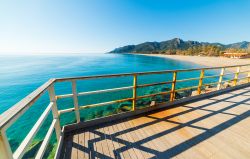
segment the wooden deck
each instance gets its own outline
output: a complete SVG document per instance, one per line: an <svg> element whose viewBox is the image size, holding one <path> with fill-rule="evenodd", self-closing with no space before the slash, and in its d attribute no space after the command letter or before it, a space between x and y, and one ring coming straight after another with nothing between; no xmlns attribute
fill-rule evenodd
<svg viewBox="0 0 250 159"><path fill-rule="evenodd" d="M250 158L250 87L234 91L204 100L181 106L126 119L89 128L75 131L65 135L61 158L70 158L76 159L85 158L122 158L126 159L157 158L224 158Z"/></svg>

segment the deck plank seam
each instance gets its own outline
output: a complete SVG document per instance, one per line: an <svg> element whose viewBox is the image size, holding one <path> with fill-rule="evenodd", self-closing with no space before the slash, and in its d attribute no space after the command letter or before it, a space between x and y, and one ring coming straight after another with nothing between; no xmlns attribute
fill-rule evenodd
<svg viewBox="0 0 250 159"><path fill-rule="evenodd" d="M130 145L134 148L139 146L140 151L142 147L145 151L145 147L141 145L145 143L150 139L139 140L139 142L134 142L132 143L125 140L117 139L117 136L122 135L127 135L126 133L152 125L153 123L157 123L161 120L169 122L169 120L168 119L182 115L196 110L200 110L205 107L211 105L211 103L208 103L194 108L193 106L191 109L171 115L166 118L159 119L154 117L148 116L147 117L155 119L158 121L154 121L134 127L131 130L131 127L128 127L123 123L124 125L122 129L122 133L120 130L117 132L113 134L108 134L108 136L104 130L104 133L101 132L97 133L93 128L93 133L100 136L99 138L104 135L104 139L108 139L112 141L115 139L119 142L117 143L123 142ZM236 116L234 114L228 113L225 115L233 115L235 116L231 119L218 125L213 128L209 129L205 129L205 132L201 134L200 135L206 136L213 136L208 134L217 134L219 130L216 130L217 127L223 128L225 127L229 128L232 124L228 121L238 122L246 118L250 115L250 111L248 109L248 111ZM190 125L192 124L210 117L219 113L225 113L222 111L225 111L233 108L240 104L238 103L240 102L234 103L236 102L232 102L233 104L225 108L215 111L210 111L211 113L190 121L186 123L181 123L177 122L174 124L182 124L180 128L188 126L192 127L194 125ZM145 113L144 115L140 115L133 117L131 117L126 120L122 119L116 122L113 122L107 125L112 125L116 123L124 122L127 122L131 124L131 119L137 119L143 116L145 116ZM190 141L192 140L187 140L186 143L181 143L184 147L185 150L186 148L185 147L191 147L195 145ZM232 98L232 96L223 99L214 100L213 104L220 103L218 102L223 102L228 99ZM234 94L233 97L234 98L243 94L250 92L248 89L247 91L239 93L240 94ZM249 101L250 101L250 99L246 99L244 100L239 103L244 104ZM201 142L199 138L198 139L199 134L198 136L193 137L196 138L193 140L197 140ZM161 156L161 152L159 155L159 152L155 151L154 154ZM159 136L163 136L165 135L161 133L155 135ZM123 145L122 150L122 151L126 150ZM153 137L149 136L152 138L158 138L154 135ZM200 127L194 127L192 128L196 128L200 129ZM100 127L104 127L99 125L96 127ZM172 153L172 150L167 150ZM156 112L162 111L164 110L159 110ZM178 130L179 129L176 130L172 130L173 132ZM164 132L167 133L167 134L172 132ZM178 155L178 152L176 152L176 155ZM100 133L101 133L103 134L101 136ZM189 145L184 145L184 144L188 144ZM175 147L178 148L178 145ZM98 142L98 139L97 141L94 142ZM152 112L149 113L152 114ZM163 153L166 154L166 152ZM176 156L171 156L174 157Z"/></svg>

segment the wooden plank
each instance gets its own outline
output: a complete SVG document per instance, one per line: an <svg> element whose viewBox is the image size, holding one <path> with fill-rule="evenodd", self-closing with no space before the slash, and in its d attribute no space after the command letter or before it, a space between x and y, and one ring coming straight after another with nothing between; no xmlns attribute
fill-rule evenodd
<svg viewBox="0 0 250 159"><path fill-rule="evenodd" d="M96 146L96 150L98 154L99 152L98 157L98 158L102 158L105 154L105 152L108 153L105 146L104 148L103 145L103 141L101 140L97 142L95 142ZM95 135L95 139L98 139L102 137L98 135L96 133ZM97 128L94 130L100 132L100 130L101 129ZM105 147L105 151L104 149Z"/></svg>
<svg viewBox="0 0 250 159"><path fill-rule="evenodd" d="M109 126L105 126L104 128L103 126L103 130L105 134L106 142L108 146L109 152L111 158L115 158L115 153L114 155L115 148L110 136L109 130Z"/></svg>
<svg viewBox="0 0 250 159"><path fill-rule="evenodd" d="M103 134L102 139L102 140L98 142L100 142L102 146L103 154L104 155L108 157L109 157L113 158L111 156L113 155L111 153L113 152L110 152L108 143L106 137L105 132L103 127L99 127L101 128L97 128L99 129L97 130Z"/></svg>
<svg viewBox="0 0 250 159"><path fill-rule="evenodd" d="M143 131L135 126L131 120L129 120L128 123L130 126L130 128L136 129L133 131L134 133L137 137L137 141L139 141L145 139L145 136ZM152 152L140 150L143 152L141 152L144 156L144 158L153 158L154 156L154 155L150 153ZM142 145L141 143L141 146L144 146L149 148L152 149L151 147L152 145L147 144L149 143L145 143Z"/></svg>
<svg viewBox="0 0 250 159"><path fill-rule="evenodd" d="M126 147L131 147L127 150L124 151L127 151L132 159L134 159L138 158L136 155L136 153L134 147L131 145L133 144L129 137L127 133L124 134L125 133L122 133L122 132L127 129L124 127L123 126L123 122L122 121L118 123L120 124L117 124L119 130L122 134L122 135L121 134L123 140L127 142L125 143Z"/></svg>
<svg viewBox="0 0 250 159"><path fill-rule="evenodd" d="M78 141L79 135L78 134L74 134L73 137L72 148L71 152L72 151L71 155L71 159L78 159L78 149L79 151Z"/></svg>
<svg viewBox="0 0 250 159"><path fill-rule="evenodd" d="M131 144L132 146L133 144L132 150L133 148L134 153L138 159L144 158L144 157L141 152L137 149L136 150L136 145L134 144L135 142L134 138L132 136L130 131L129 133L125 133L125 135L126 135L128 140ZM121 122L121 126L122 126L124 130L126 130L130 127L127 127L125 123L128 122L126 120Z"/></svg>
<svg viewBox="0 0 250 159"><path fill-rule="evenodd" d="M246 119L241 121L235 125L234 125L227 129L229 130L233 133L237 135L237 137L240 136L239 138L240 138L245 141L250 141L250 137L249 132L250 131L248 125L250 121L250 118L248 118Z"/></svg>
<svg viewBox="0 0 250 159"><path fill-rule="evenodd" d="M100 157L98 153L97 154L98 150L97 147L97 143L95 142L93 142L93 151L94 149L93 153L92 150L89 155L92 159L92 156L96 156L94 157L100 159ZM89 140L93 140L99 138L99 136L98 135L91 132L89 132Z"/></svg>
<svg viewBox="0 0 250 159"><path fill-rule="evenodd" d="M155 151L156 151L156 154L154 153L156 155L158 155L158 153L166 150L163 143L159 138L157 138L153 137L159 133L160 132L153 131L154 128L153 125L148 125L150 126L146 126L142 128L143 132L145 133L146 137L145 139L149 140L147 142L151 145L152 145L154 146L150 148ZM152 121L152 119L145 117L140 117L142 118L137 118L137 119L133 121L136 122L143 125L144 121L148 120ZM165 131L163 130L162 130L160 131Z"/></svg>
<svg viewBox="0 0 250 159"><path fill-rule="evenodd" d="M113 125L109 125L111 126L108 126L108 132L111 137L112 143L115 151L116 151L121 147L123 146L121 143L120 144L116 137L112 136L115 132L113 128ZM113 155L115 155L115 158L124 158L122 154L123 153L117 153L117 152Z"/></svg>
<svg viewBox="0 0 250 159"><path fill-rule="evenodd" d="M119 125L119 123L115 123L113 126L113 128L115 132L116 134L117 132L117 134L116 138L120 139L125 140L124 137L124 136L125 135L121 134L122 130ZM121 153L123 157L123 159L131 159L131 157L128 151L122 151ZM127 146L125 142L119 142L122 147L126 147Z"/></svg>
<svg viewBox="0 0 250 159"><path fill-rule="evenodd" d="M137 154L138 158L148 158L152 157L148 152L144 151L139 148L135 147ZM140 141L142 138L138 137L140 136L142 135L140 135L138 136L138 133L136 133L136 130L132 130L134 131L129 131L129 135L130 135L133 141L133 143ZM128 121L124 122L124 126L125 125L127 129L132 129L136 128L132 126L130 122L130 120L126 120ZM140 152L137 152L138 151Z"/></svg>
<svg viewBox="0 0 250 159"><path fill-rule="evenodd" d="M233 142L230 141L232 137L233 136L229 136L223 132L222 135L216 135L209 138L209 141L215 145L216 145L217 148L220 149L220 152L229 156L231 157L229 158L249 158L250 154L245 154L245 152L242 148L241 150L239 147L236 147L241 144L243 145L243 143L239 143L242 141L233 140ZM249 145L245 147L248 148L249 148ZM224 136L225 134L225 138Z"/></svg>
<svg viewBox="0 0 250 159"><path fill-rule="evenodd" d="M147 139L150 140L150 135L146 132L144 131L146 131L144 127L142 128L138 128L138 126L140 126L144 123L138 122L141 120L138 118L135 119L133 119L129 121L129 122L131 126L136 128L136 129L135 133L136 131L137 136L140 136L140 141L143 140ZM148 148L148 151L147 151L149 158L157 158L156 155L153 150L158 147L158 146L154 144L155 143L148 141L150 142L146 142L139 145L147 148ZM151 122L152 121L147 121L143 120L147 123L147 122Z"/></svg>
<svg viewBox="0 0 250 159"><path fill-rule="evenodd" d="M83 148L79 148L77 151L78 157L80 159L88 158L88 153L87 153L82 149L86 148L87 150L87 144L86 144L88 140L88 139L89 138L85 139L86 134L88 134L88 132L81 132L83 133L79 133L78 140L79 147L81 147Z"/></svg>
<svg viewBox="0 0 250 159"><path fill-rule="evenodd" d="M169 130L173 129L178 128L177 130L162 136L163 137L162 139L163 143L168 143L169 147L167 148L169 149L180 144L187 145L185 146L192 147L192 148L187 150L188 152L181 153L176 156L178 158L188 158L192 157L197 158L209 158L209 150L208 152L206 148L204 152L204 150L197 147L195 148L188 144L183 144L183 143L204 132L203 130L197 129L190 127L186 126L182 126L182 122L184 125L185 123L190 121L189 117L192 117L191 120L195 119L197 118L196 113L197 109L196 111L190 113L184 114L175 118L170 121L174 121L173 120L178 124L174 124L170 122L166 121L166 123L162 122L156 125L156 128L152 130L158 129ZM154 117L158 117L160 118L163 116L168 116L168 112L167 111L163 111L157 114L153 114ZM184 111L186 109L180 108L179 107L180 111ZM197 114L199 118L201 116ZM193 117L194 115L196 118ZM171 125L173 126L168 126Z"/></svg>
<svg viewBox="0 0 250 159"><path fill-rule="evenodd" d="M87 130L84 134L84 147L89 150L89 153L87 152L84 153L84 158L89 158L90 157L90 153L91 149L90 151L90 145L87 143L92 139L94 139L94 135L93 137L90 136L90 132L88 131Z"/></svg>

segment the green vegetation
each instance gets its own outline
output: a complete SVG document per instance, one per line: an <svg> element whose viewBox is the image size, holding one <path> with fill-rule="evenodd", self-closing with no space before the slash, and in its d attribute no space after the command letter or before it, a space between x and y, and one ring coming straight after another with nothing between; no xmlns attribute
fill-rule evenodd
<svg viewBox="0 0 250 159"><path fill-rule="evenodd" d="M109 53L133 53L160 54L171 54L188 55L192 55L211 56L219 56L223 54L225 52L249 52L250 54L250 42L243 41L243 42L225 45L224 44L216 43L199 42L195 41L183 41L182 39L176 38L171 40L160 42L146 42L141 44L135 45L130 45L114 49L114 50Z"/></svg>

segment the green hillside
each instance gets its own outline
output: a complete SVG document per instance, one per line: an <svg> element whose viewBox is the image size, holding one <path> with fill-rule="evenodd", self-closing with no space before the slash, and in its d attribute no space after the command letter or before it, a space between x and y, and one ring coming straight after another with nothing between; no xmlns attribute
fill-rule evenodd
<svg viewBox="0 0 250 159"><path fill-rule="evenodd" d="M250 43L245 41L237 43L230 44L224 45L226 44L216 43L201 42L193 41L185 41L179 38L173 38L175 39L159 42L147 42L136 45L129 45L117 48L109 52L112 53L144 53L149 54L153 53L170 54L174 54L195 55L216 56L218 56L224 52L249 52L250 50Z"/></svg>

